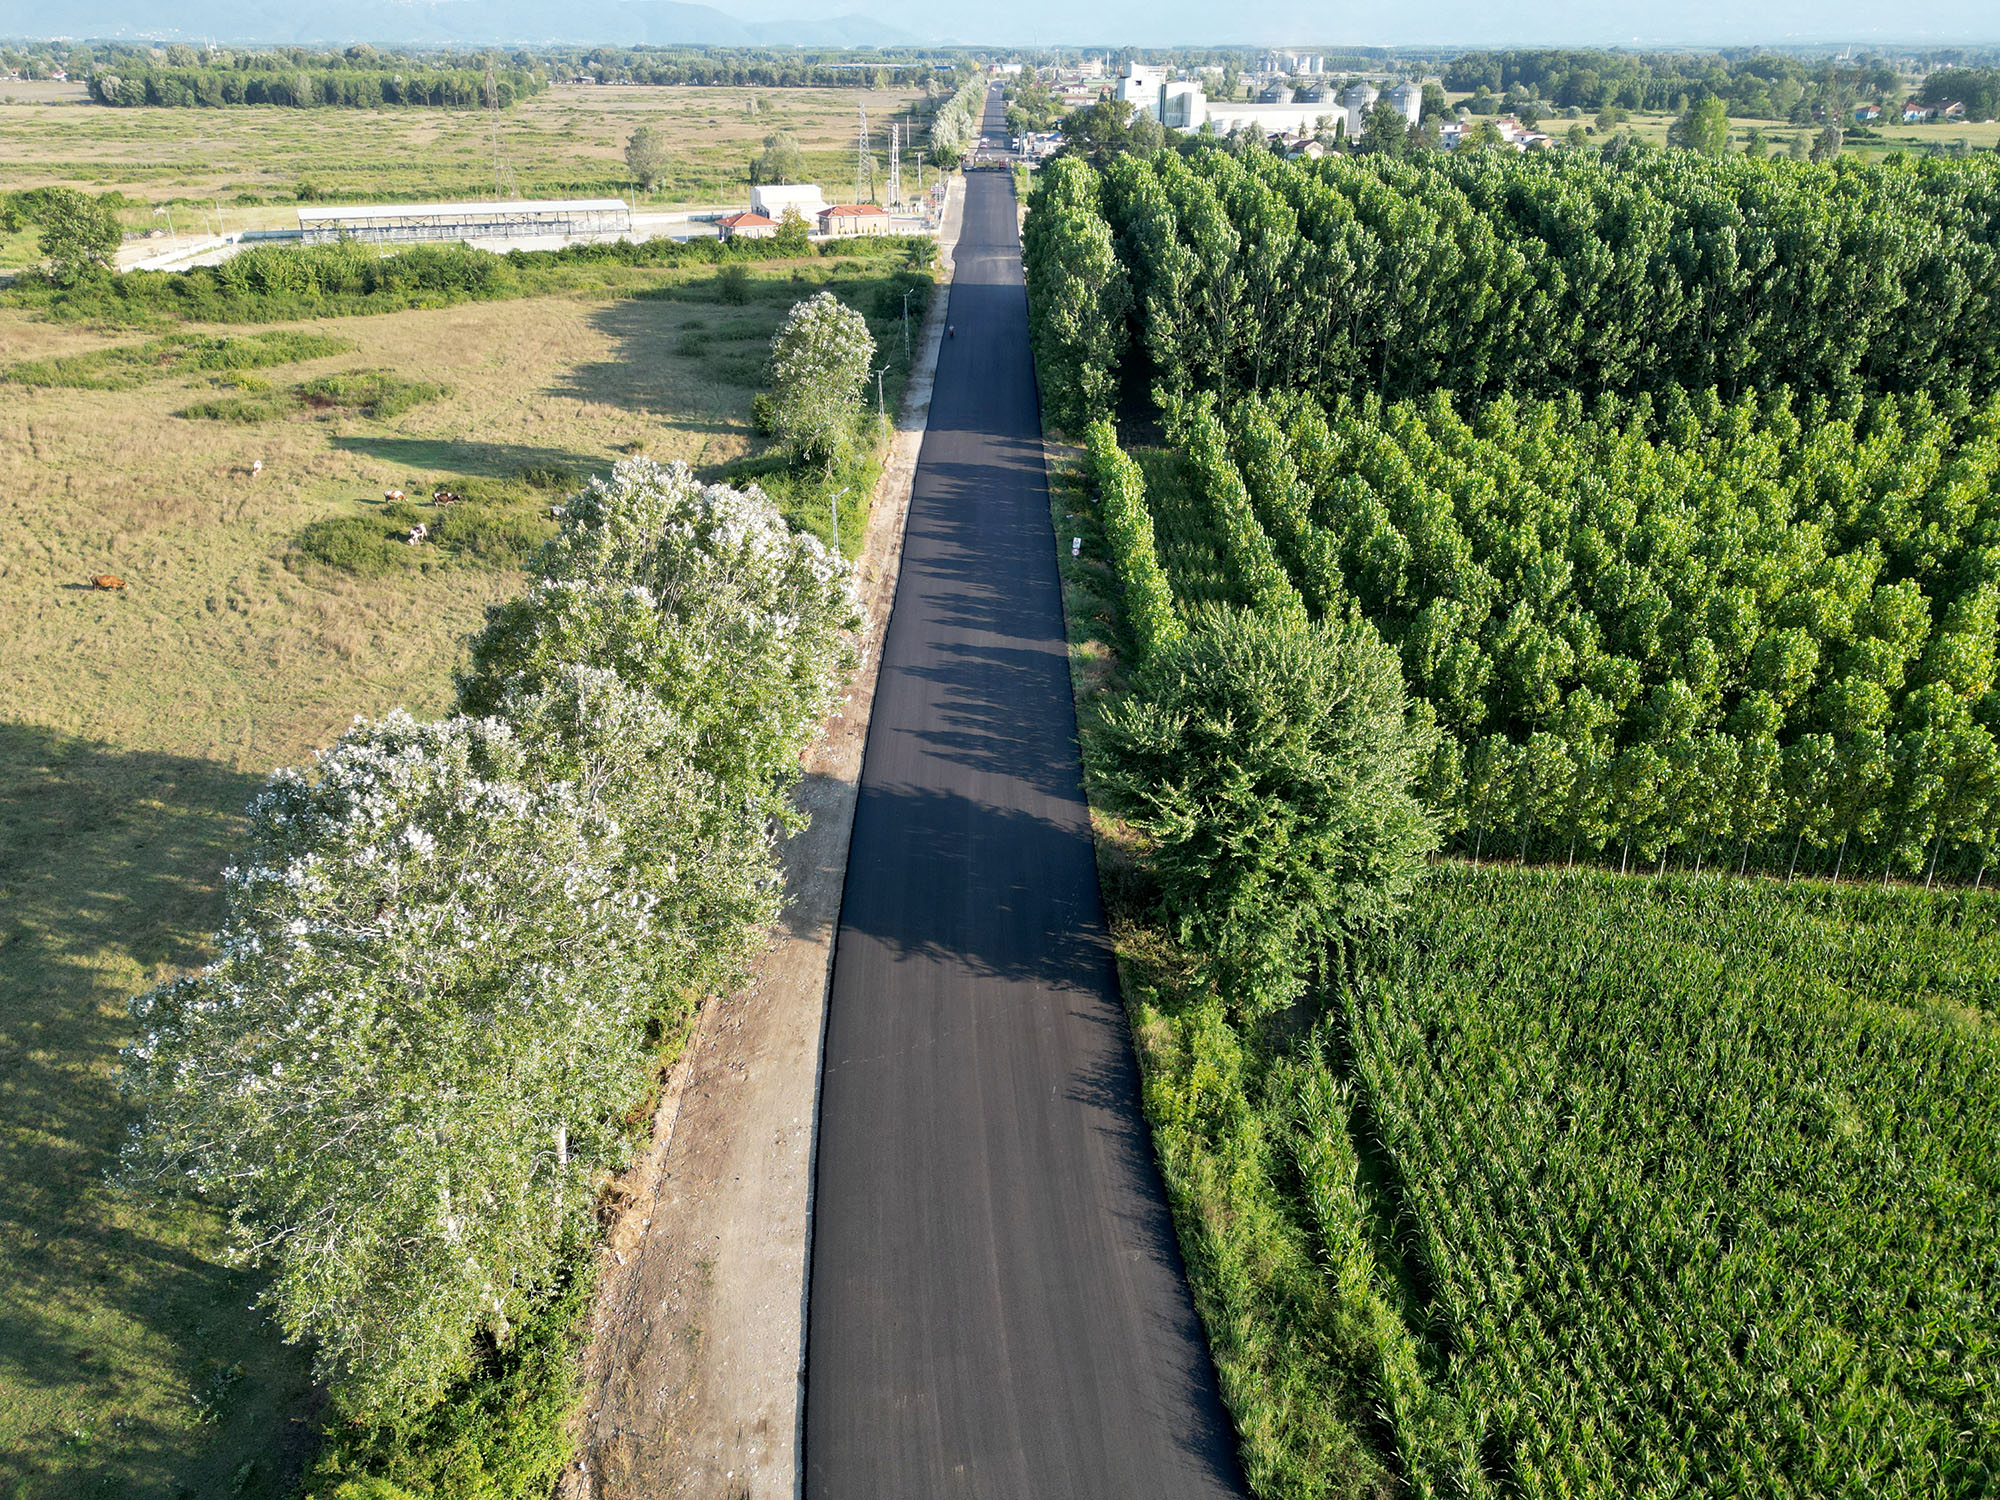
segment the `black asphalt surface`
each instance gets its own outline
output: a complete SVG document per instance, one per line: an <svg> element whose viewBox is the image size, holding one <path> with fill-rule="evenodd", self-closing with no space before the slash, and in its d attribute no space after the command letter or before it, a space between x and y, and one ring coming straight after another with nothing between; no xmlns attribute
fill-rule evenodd
<svg viewBox="0 0 2000 1500"><path fill-rule="evenodd" d="M949 1500L970 1496L1169 1500L1242 1494L1232 1436L1190 1299L1144 1122L1100 899L1076 744L1010 175L970 172L943 345L866 750L834 963L823 1064L808 1327L804 1493L812 1500Z"/></svg>

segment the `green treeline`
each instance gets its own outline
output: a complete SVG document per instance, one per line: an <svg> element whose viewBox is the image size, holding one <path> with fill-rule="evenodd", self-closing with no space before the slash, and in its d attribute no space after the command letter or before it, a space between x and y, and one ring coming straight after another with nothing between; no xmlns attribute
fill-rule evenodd
<svg viewBox="0 0 2000 1500"><path fill-rule="evenodd" d="M564 289L593 267L672 268L788 258L783 241L701 239L683 242L663 239L575 245L560 250L495 253L459 244L417 244L387 254L351 238L323 244L254 246L218 266L87 278L70 287L57 287L45 278L23 278L0 296L0 302L48 308L60 316L144 324L162 318L192 321L261 322L312 316L368 314L418 306L435 307L471 300L502 300ZM902 260L925 266L933 252L928 238L883 236L828 245L844 259Z"/></svg>
<svg viewBox="0 0 2000 1500"><path fill-rule="evenodd" d="M1852 104L1868 98L1882 103L1901 96L1901 73L1895 64L1880 58L1841 59L1767 53L1738 56L1691 52L1643 53L1586 49L1530 49L1463 53L1444 66L1443 79L1446 89L1528 99L1590 113L1609 108L1651 111L1677 110L1708 96L1722 99L1730 115L1809 122L1815 107L1843 116Z"/></svg>
<svg viewBox="0 0 2000 1500"><path fill-rule="evenodd" d="M1445 833L1471 854L1707 862L1979 880L2000 843L2000 699L1994 673L2000 594L2000 405L1986 395L2000 351L2000 170L1946 163L1824 168L1664 157L1629 166L1584 160L1286 164L1213 150L1117 158L1100 177L1079 160L1057 161L1040 186L1023 248L1051 417L1076 428L1135 385L1152 387L1178 454L1148 499L1158 560L1190 625L1218 604L1291 619L1361 617L1384 636L1441 732L1423 785Z"/></svg>
<svg viewBox="0 0 2000 1500"><path fill-rule="evenodd" d="M696 1003L734 983L781 901L776 839L801 821L789 798L809 744L853 665L859 616L846 563L789 526L769 500L631 459L572 498L526 593L490 609L449 718L360 721L308 768L278 771L254 803L212 964L136 999L122 1082L146 1111L124 1158L131 1183L226 1200L235 1247L271 1272L262 1299L287 1338L310 1341L338 1418L314 1476L329 1483L370 1471L421 1494L546 1494L563 1464L572 1375L563 1352L591 1275L601 1185L628 1161L662 1062L679 1047ZM508 1407L461 1431L498 1391Z"/></svg>
<svg viewBox="0 0 2000 1500"><path fill-rule="evenodd" d="M1428 702L1445 734L1426 781L1427 799L1469 854L1505 841L1509 854L1662 859L1669 849L1788 869L1804 845L1819 859L1926 878L1940 867L1971 880L2000 846L2000 699L1994 673L2000 601L2000 399L1956 416L1920 396L1844 403L1674 393L1658 401L1491 401L1468 420L1440 393L1418 402L1245 397L1230 414L1230 441L1265 529L1281 537L1288 567L1326 613L1357 610L1398 650L1410 690ZM1236 510L1209 510L1218 529L1249 530Z"/></svg>
<svg viewBox="0 0 2000 1500"><path fill-rule="evenodd" d="M496 72L490 100L484 70L465 68L360 68L303 65L289 66L99 67L88 80L92 97L102 104L124 107L227 107L265 105L299 108L345 108L368 109L403 106L473 109L495 104L504 108L547 88L546 76L537 71L512 68ZM244 63L267 61L262 54L244 54Z"/></svg>
<svg viewBox="0 0 2000 1500"><path fill-rule="evenodd" d="M534 56L559 73L607 82L653 85L874 88L935 83L949 88L954 67L967 65L963 53L941 57L935 49L884 49L601 46L587 49L538 49Z"/></svg>
<svg viewBox="0 0 2000 1500"><path fill-rule="evenodd" d="M1475 153L1407 160L1343 157L1302 164L1214 150L1117 157L1099 179L1081 162L1061 162L1036 195L1082 233L1101 217L1118 254L1106 277L1129 280L1130 325L1104 319L1086 332L1092 358L1173 393L1274 388L1405 397L1445 388L1469 398L1717 387L1726 395L1786 386L1805 392L1988 390L2000 372L2000 161L1904 161L1818 165L1654 152L1614 163L1580 154ZM1042 253L1075 257L1061 241Z"/></svg>

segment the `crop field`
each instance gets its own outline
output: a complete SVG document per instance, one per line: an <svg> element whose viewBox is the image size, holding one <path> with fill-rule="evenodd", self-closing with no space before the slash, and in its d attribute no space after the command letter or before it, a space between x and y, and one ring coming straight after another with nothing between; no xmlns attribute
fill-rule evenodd
<svg viewBox="0 0 2000 1500"><path fill-rule="evenodd" d="M1237 1028L1142 922L1121 929L1154 1120L1195 1277L1260 1495L1359 1494L1396 1473L1418 1494L1629 1497L1699 1494L1968 1496L2000 1483L2000 1401L1995 1401L1997 1050L1992 999L2000 968L2000 904L1993 897L1722 880L1668 881L1445 865L1312 1033L1291 1043Z"/></svg>
<svg viewBox="0 0 2000 1500"><path fill-rule="evenodd" d="M110 1086L129 995L202 960L246 804L267 771L330 741L354 715L448 705L451 672L485 605L511 592L563 483L635 451L721 473L761 465L749 413L763 347L788 305L824 279L878 315L877 267L817 261L754 267L725 301L713 268L632 277L638 295L554 297L322 320L276 329L195 328L155 341L0 314L0 365L73 384L0 383L0 486L8 542L0 556L0 1057L0 1394L0 1466L9 1500L101 1493L282 1495L310 1443L316 1402L300 1355L279 1345L254 1310L255 1276L222 1264L215 1217L129 1199L106 1182L129 1116ZM817 489L775 472L764 482L799 519L828 535ZM269 402L247 421L175 415L200 404ZM855 546L867 518L861 505L842 506L843 541ZM419 396L395 416L368 417L368 399ZM438 486L466 497L444 512L423 503ZM437 539L415 548L401 539L416 519ZM124 579L123 592L93 589L98 573Z"/></svg>
<svg viewBox="0 0 2000 1500"><path fill-rule="evenodd" d="M61 184L175 206L175 229L184 236L220 225L226 232L296 226L295 196L301 184L346 202L487 198L495 195L495 119L481 110L111 109L77 102L0 105L0 192ZM886 180L887 125L921 96L919 91L559 85L501 114L498 121L502 196L626 195L642 206L748 202L750 164L768 134L787 131L799 140L811 177L841 197L852 195L856 109L865 104ZM676 152L665 179L652 195L638 195L622 154L632 131L644 123L664 130ZM31 235L0 238L0 269L27 264L34 258ZM143 212L128 215L130 229L164 226Z"/></svg>

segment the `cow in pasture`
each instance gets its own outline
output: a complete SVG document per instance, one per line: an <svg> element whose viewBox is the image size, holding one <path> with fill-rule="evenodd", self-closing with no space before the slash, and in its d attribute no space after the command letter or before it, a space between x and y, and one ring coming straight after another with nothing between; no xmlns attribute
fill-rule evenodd
<svg viewBox="0 0 2000 1500"><path fill-rule="evenodd" d="M91 580L92 587L99 590L114 591L122 591L128 588L127 582L117 575L102 574L93 576Z"/></svg>

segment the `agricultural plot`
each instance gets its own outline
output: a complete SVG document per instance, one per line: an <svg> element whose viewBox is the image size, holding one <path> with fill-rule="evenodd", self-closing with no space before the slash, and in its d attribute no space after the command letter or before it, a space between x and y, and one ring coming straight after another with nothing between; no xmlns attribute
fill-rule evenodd
<svg viewBox="0 0 2000 1500"><path fill-rule="evenodd" d="M1624 1497L1699 1494L1962 1496L1989 1494L2000 1473L1992 1320L2000 1270L1993 1148L2000 1117L1991 995L2000 970L2000 915L1993 897L1729 881L1634 882L1613 876L1444 866L1318 1025L1294 1041L1236 1023L1133 907L1117 923L1156 1133L1195 1282L1260 1496L1367 1495L1399 1477L1416 1494Z"/></svg>
<svg viewBox="0 0 2000 1500"><path fill-rule="evenodd" d="M568 483L631 452L763 480L799 522L830 536L824 494L766 459L751 420L752 384L713 375L716 359L750 360L790 304L824 282L865 308L884 352L896 354L904 272L869 262L814 262L624 275L622 290L314 321L267 333L199 326L164 342L0 313L0 369L65 372L71 383L0 386L0 514L13 541L0 564L0 1018L0 1368L0 1468L21 1500L106 1492L283 1495L310 1445L315 1407L304 1364L252 1309L258 1278L222 1263L216 1216L195 1206L163 1211L106 1183L129 1117L109 1082L131 995L202 961L220 910L218 871L239 853L243 810L270 767L298 762L360 714L444 708L465 639L488 604L512 594ZM179 415L201 402L284 397L251 423ZM289 351L289 363L230 364L215 348ZM842 538L857 544L867 507L843 503ZM873 457L861 456L846 482L872 481ZM427 397L390 416L388 409L413 386ZM124 579L122 593L91 588L100 572ZM421 521L436 538L414 547L404 538Z"/></svg>
<svg viewBox="0 0 2000 1500"><path fill-rule="evenodd" d="M2000 1091L1993 1005L2000 973L2000 904L1991 897L1711 882L1647 887L1609 877L1450 870L1424 892L1338 1010L1324 1060L1354 1091L1350 1126L1402 1231L1412 1323L1432 1386L1464 1417L1464 1448L1421 1455L1435 1484L1478 1452L1477 1471L1494 1493L1644 1496L1727 1493L1974 1497L2000 1484L2000 1353L1991 1340L2000 1294Z"/></svg>
<svg viewBox="0 0 2000 1500"><path fill-rule="evenodd" d="M97 192L118 191L147 205L171 204L179 234L296 227L296 196L302 188L347 202L491 198L496 192L495 118L480 110L114 109L75 103L26 103L0 108L0 192L62 184ZM808 176L839 198L852 195L857 108L866 105L886 182L888 122L910 119L921 91L557 85L498 116L500 195L530 197L624 195L643 208L748 202L750 162L770 134L789 131L803 150ZM653 194L639 194L622 157L627 140L641 124L664 131L674 149L666 174ZM36 258L31 232L0 239L0 269L26 265ZM148 206L126 215L131 231L165 228Z"/></svg>
<svg viewBox="0 0 2000 1500"><path fill-rule="evenodd" d="M1159 1159L1253 1493L1272 1496L1987 1495L2000 1481L1994 1290L2000 1283L1995 1011L2000 903L1986 886L2000 837L1995 431L1983 332L1916 363L1893 351L1941 332L1910 297L1868 295L1866 316L1774 339L1770 281L1690 262L1673 305L1625 300L1617 237L1575 232L1596 202L1734 213L1745 266L1769 204L1813 179L1881 197L1874 223L1925 224L1944 193L1991 199L1988 163L1804 168L1688 158L1278 163L1220 151L1048 168L1024 237L1042 388L1090 451L1076 528L1095 554L1062 561L1105 878ZM1400 913L1366 865L1416 798L1460 861L1435 860ZM1365 625L1397 652L1410 700L1363 742L1332 734L1382 674L1339 644ZM1106 405L1154 391L1173 447L1119 454ZM1521 330L1576 297L1566 375L1539 391L1554 344ZM1991 259L1985 231L1933 246L1940 275L1965 276ZM1818 250L1852 292L1876 267L1835 233ZM1523 272L1521 300L1466 300Z"/></svg>

